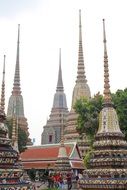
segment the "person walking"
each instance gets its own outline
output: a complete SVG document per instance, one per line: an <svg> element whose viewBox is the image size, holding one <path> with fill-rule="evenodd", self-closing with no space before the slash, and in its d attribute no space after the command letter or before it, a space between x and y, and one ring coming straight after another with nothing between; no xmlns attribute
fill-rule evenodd
<svg viewBox="0 0 127 190"><path fill-rule="evenodd" d="M67 181L67 186L68 190L71 190L72 186L72 177L71 173L67 173L67 179L66 177Z"/></svg>

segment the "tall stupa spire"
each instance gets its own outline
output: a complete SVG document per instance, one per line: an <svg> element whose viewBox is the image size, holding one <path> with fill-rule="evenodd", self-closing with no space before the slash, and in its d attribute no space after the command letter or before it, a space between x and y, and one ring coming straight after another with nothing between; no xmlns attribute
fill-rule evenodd
<svg viewBox="0 0 127 190"><path fill-rule="evenodd" d="M88 101L91 97L91 94L89 86L87 83L85 72L84 59L83 50L82 33L81 13L81 10L79 10L79 31L78 54L78 60L77 73L77 77L75 85L73 89L72 100L71 109L68 115L67 119L67 123L64 131L65 135L64 136L66 141L74 141L79 139L80 137L80 136L76 128L77 124L77 121L78 115L75 111L74 108L76 101L82 98L86 98Z"/></svg>
<svg viewBox="0 0 127 190"><path fill-rule="evenodd" d="M105 21L103 18L103 35L104 51L104 93L103 91L104 97L104 101L103 108L100 113L100 117L99 128L97 134L106 133L106 132L111 133L122 133L120 129L119 124L118 117L116 111L113 106L111 99L110 86L109 81L109 77L108 60L107 49L106 42L106 38L105 25Z"/></svg>
<svg viewBox="0 0 127 190"><path fill-rule="evenodd" d="M63 85L62 76L61 63L61 47L59 50L59 66L58 79L56 91L58 92L59 91L63 91Z"/></svg>
<svg viewBox="0 0 127 190"><path fill-rule="evenodd" d="M13 113L15 108L15 114L17 119L18 117L18 124L21 129L25 132L26 132L26 134L28 138L28 144L31 144L29 137L29 135L27 119L25 116L24 112L24 108L23 97L21 93L20 82L20 66L19 61L20 63L19 56L19 52L20 46L19 48L20 42L20 25L18 25L18 33L17 44L16 61L14 77L14 79L12 93L9 99L7 113L7 118L8 120L12 120L13 118L14 113Z"/></svg>
<svg viewBox="0 0 127 190"><path fill-rule="evenodd" d="M53 104L51 111L51 113L49 119L47 120L47 124L43 127L42 138L41 142L42 144L46 144L59 143L61 139L61 132L62 128L61 117L65 118L64 119L64 124L65 126L67 115L68 115L68 111L66 99L66 96L64 92L64 89L62 77L61 60L61 49L59 49L59 62L58 77L56 89L56 91L54 95Z"/></svg>
<svg viewBox="0 0 127 190"><path fill-rule="evenodd" d="M103 35L104 49L104 104L108 104L110 103L111 105L111 96L110 91L109 76L108 61L107 49L106 42L107 42L106 39L105 24L105 19L103 19Z"/></svg>
<svg viewBox="0 0 127 190"><path fill-rule="evenodd" d="M20 73L19 58L19 46L20 40L19 42L20 38L20 24L18 24L18 35L17 44L17 48L16 63L15 72L14 81L12 94L20 95L21 94L20 83Z"/></svg>
<svg viewBox="0 0 127 190"><path fill-rule="evenodd" d="M84 61L83 51L82 40L82 31L81 16L81 10L79 10L79 44L78 59L78 65L77 78L76 82L85 82L86 83L87 82L85 74Z"/></svg>
<svg viewBox="0 0 127 190"><path fill-rule="evenodd" d="M5 113L5 60L6 56L4 55L3 69L3 77L2 82L1 95L1 100L0 104L2 112Z"/></svg>
<svg viewBox="0 0 127 190"><path fill-rule="evenodd" d="M105 23L103 18L104 46L104 105L99 115L99 128L97 134L95 135L95 139L93 145L93 149L92 154L89 161L89 168L84 169L84 178L83 180L79 180L79 189L86 190L90 189L95 190L112 190L114 189L123 190L127 189L127 154L127 143L124 138L125 137L123 133L121 131L119 125L118 117L116 111L112 105L111 99L109 82L108 63L108 59L106 46Z"/></svg>
<svg viewBox="0 0 127 190"><path fill-rule="evenodd" d="M84 60L83 49L82 35L82 31L81 14L81 10L79 10L79 41L78 56L78 60L77 73L77 77L75 86L73 90L72 103L71 108L72 110L76 102L76 100L77 100L83 97L87 98L88 100L91 96L91 95L89 87L87 83L85 72Z"/></svg>

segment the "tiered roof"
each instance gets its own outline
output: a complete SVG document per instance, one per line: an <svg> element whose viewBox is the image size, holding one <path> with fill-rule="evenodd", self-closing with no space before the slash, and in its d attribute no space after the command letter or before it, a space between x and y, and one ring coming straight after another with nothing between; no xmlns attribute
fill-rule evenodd
<svg viewBox="0 0 127 190"><path fill-rule="evenodd" d="M44 169L48 168L50 169L54 169L56 161L58 157L60 144L45 144L47 145L33 146L29 146L25 151L21 153L21 157L23 164L24 168L27 169L35 168L36 169ZM77 146L76 143L65 143L65 147L67 155L68 159L69 157L69 163L70 161L71 168L82 169L84 168L83 163L80 157L79 151Z"/></svg>

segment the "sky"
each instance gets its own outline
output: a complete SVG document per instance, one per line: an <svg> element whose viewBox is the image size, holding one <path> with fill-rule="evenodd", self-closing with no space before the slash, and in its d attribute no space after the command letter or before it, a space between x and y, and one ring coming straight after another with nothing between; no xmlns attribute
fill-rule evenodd
<svg viewBox="0 0 127 190"><path fill-rule="evenodd" d="M98 92L103 93L103 36L102 19L105 18L107 42L107 46L109 62L111 92L114 92L118 89L123 89L127 87L127 21L126 0L0 0L0 81L2 81L3 56L6 55L6 111L7 109L8 101L12 91L15 67L16 59L17 37L18 24L20 24L20 71L21 87L24 103L25 116L28 121L30 136L31 139L36 138L35 145L40 144L43 127L49 117L53 103L53 99L56 89L58 75L59 57L59 48L61 48L61 60L64 89L67 99L68 110L71 106L72 93L75 83L77 73L78 53L78 44L79 36L78 32L79 16L79 9L81 9L82 21L83 48L84 56L84 60L86 75L92 96Z"/></svg>

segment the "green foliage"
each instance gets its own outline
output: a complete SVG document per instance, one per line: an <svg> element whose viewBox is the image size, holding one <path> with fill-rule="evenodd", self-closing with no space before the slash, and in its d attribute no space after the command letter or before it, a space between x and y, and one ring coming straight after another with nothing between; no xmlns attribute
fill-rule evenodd
<svg viewBox="0 0 127 190"><path fill-rule="evenodd" d="M18 130L18 143L19 151L20 153L24 151L25 150L28 139L26 132L19 127ZM13 120L11 119L12 120L7 120L6 123L8 127L9 131L9 137L11 140L12 136L12 132Z"/></svg>
<svg viewBox="0 0 127 190"><path fill-rule="evenodd" d="M85 155L84 160L84 162L85 168L89 168L91 156L92 156L93 150L91 147Z"/></svg>
<svg viewBox="0 0 127 190"><path fill-rule="evenodd" d="M125 90L116 90L118 91L114 94L112 94L112 98L118 114L119 121L120 127L122 131L125 135L125 139L127 140L127 88L123 89Z"/></svg>
<svg viewBox="0 0 127 190"><path fill-rule="evenodd" d="M77 125L77 129L80 134L85 133L90 139L92 145L92 142L97 131L99 124L99 112L101 111L103 102L103 97L99 93L89 100L83 99L77 100L76 104L75 104L74 108L76 112L79 116L78 115ZM113 94L112 95L112 101L114 104L118 115L120 127L122 131L125 135L125 139L127 140L127 88L123 90L117 90L117 92Z"/></svg>
<svg viewBox="0 0 127 190"><path fill-rule="evenodd" d="M77 129L80 134L85 133L90 140L91 141L93 141L94 135L96 134L98 126L98 116L100 111L102 107L102 102L103 100L102 95L98 94L91 99L92 100L81 99L77 100L76 104L75 104L74 108L78 114L77 125Z"/></svg>
<svg viewBox="0 0 127 190"><path fill-rule="evenodd" d="M26 148L26 146L28 139L26 132L19 127L18 132L18 140L19 152L23 152Z"/></svg>

